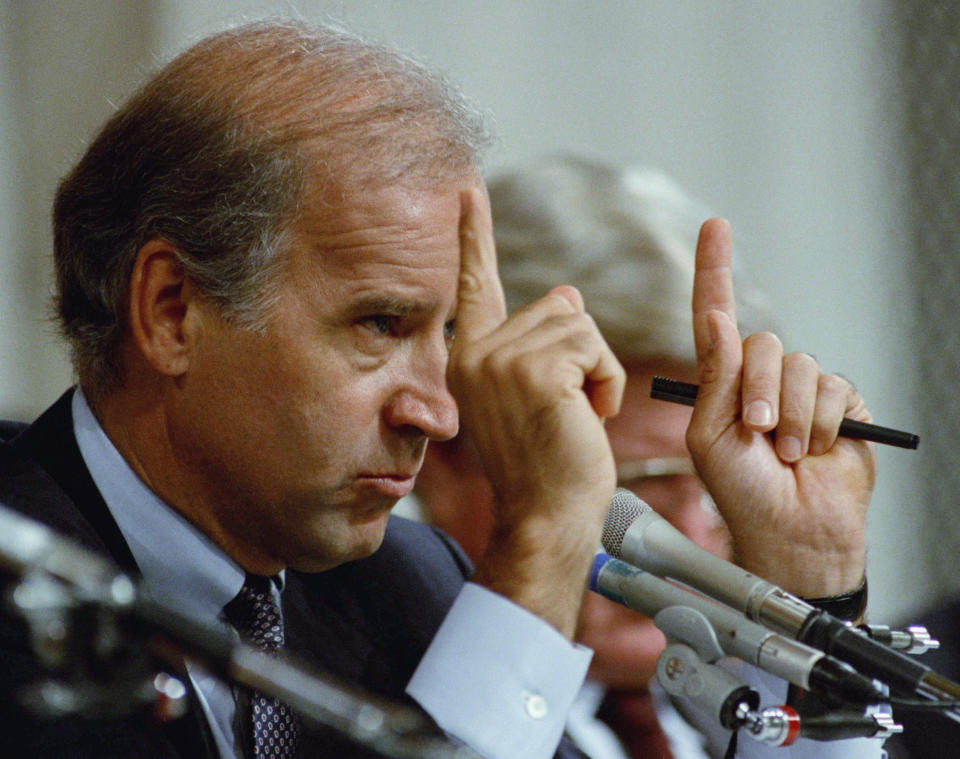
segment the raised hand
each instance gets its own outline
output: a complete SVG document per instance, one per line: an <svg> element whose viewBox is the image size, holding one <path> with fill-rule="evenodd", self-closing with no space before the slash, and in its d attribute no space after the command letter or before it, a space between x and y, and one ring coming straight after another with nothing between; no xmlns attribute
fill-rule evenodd
<svg viewBox="0 0 960 759"><path fill-rule="evenodd" d="M865 518L876 474L874 444L836 437L843 416L869 422L870 416L861 397L849 383L836 376L825 374L809 354L784 354L780 341L771 333L758 333L742 341L737 331L731 271L731 235L728 223L714 218L703 225L698 243L693 299L693 317L700 389L686 440L699 473L730 528L736 560L745 568L801 596L816 597L848 592L861 584L865 563Z"/></svg>
<svg viewBox="0 0 960 759"><path fill-rule="evenodd" d="M599 541L600 527L615 486L615 467L601 420L618 411L625 374L584 309L582 298L574 288L561 286L508 317L499 280L488 205L480 190L464 194L461 228L461 267L455 339L450 354L448 381L459 406L463 425L473 437L496 496L496 524L488 550L479 563L474 579L542 616L567 636L572 636L590 562Z"/></svg>

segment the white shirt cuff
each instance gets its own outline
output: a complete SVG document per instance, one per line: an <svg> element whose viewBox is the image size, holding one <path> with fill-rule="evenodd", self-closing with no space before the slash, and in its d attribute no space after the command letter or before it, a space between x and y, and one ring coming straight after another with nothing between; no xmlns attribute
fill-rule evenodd
<svg viewBox="0 0 960 759"><path fill-rule="evenodd" d="M566 716L584 679L593 651L571 642L543 620L505 598L472 583L467 582L441 626L406 689L446 733L489 759L548 759L553 756L562 735Z"/></svg>

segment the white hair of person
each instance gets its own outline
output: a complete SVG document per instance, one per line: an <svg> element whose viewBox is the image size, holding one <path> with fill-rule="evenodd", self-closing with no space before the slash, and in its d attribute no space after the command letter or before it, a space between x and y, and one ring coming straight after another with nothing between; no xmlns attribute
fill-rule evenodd
<svg viewBox="0 0 960 759"><path fill-rule="evenodd" d="M667 359L689 364L694 360L690 307L696 241L701 223L712 214L672 179L657 169L634 167L620 169L585 158L558 156L493 177L489 184L501 277L510 309L541 296L550 285L562 282L576 285L610 346L623 362ZM738 301L742 297L741 327L755 328L760 309L756 293L744 292L738 282Z"/></svg>

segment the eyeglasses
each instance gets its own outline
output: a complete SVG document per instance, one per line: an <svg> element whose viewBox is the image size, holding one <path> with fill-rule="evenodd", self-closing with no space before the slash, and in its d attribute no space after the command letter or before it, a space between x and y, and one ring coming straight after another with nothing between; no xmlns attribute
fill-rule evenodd
<svg viewBox="0 0 960 759"><path fill-rule="evenodd" d="M691 488L695 487L700 497L700 504L704 512L719 518L716 506L697 475L692 460L686 457L652 457L621 460L617 465L617 478L618 486L628 489L647 502L664 516L669 518L671 512L689 500L681 500L682 495L691 494Z"/></svg>
<svg viewBox="0 0 960 759"><path fill-rule="evenodd" d="M685 457L661 457L659 458L650 458L630 459L618 462L617 467L617 475L618 483L622 483L639 478L686 475L697 475L692 460Z"/></svg>

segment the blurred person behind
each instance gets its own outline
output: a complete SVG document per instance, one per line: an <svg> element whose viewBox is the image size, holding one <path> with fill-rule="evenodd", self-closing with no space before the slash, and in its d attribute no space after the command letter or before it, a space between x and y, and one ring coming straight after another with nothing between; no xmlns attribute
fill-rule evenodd
<svg viewBox="0 0 960 759"><path fill-rule="evenodd" d="M113 558L160 602L235 636L255 636L251 620L274 619L269 643L379 696L415 702L440 729L490 758L573 756L562 730L592 653L572 644L587 577L617 478L603 419L618 412L626 376L573 287L562 285L508 318L496 266L491 215L479 169L476 112L433 75L402 56L329 27L269 20L215 33L175 58L114 114L61 185L55 200L57 303L79 382L14 439L0 442L0 501ZM865 563L865 515L876 478L872 446L835 437L842 415L870 418L862 399L847 382L824 374L808 355L786 356L772 334L740 340L736 329L729 224L712 218L701 228L692 298L702 387L687 435L698 466L727 521L744 566L797 593L844 594L861 585ZM9 608L1 617L3 703L0 756L250 756L259 744L297 749L296 713L255 693L237 698L228 681L183 674L192 716L168 734L145 714L125 714L118 724L67 718L43 725L18 708L14 692L42 675L24 622ZM441 532L388 516L397 499L411 491L428 441L452 438L461 422L469 429L497 492L497 527L475 571ZM866 739L845 753L878 757L881 743ZM303 756L345 756L326 747ZM751 412L757 402L770 410L765 419ZM783 369L777 385L763 380Z"/></svg>
<svg viewBox="0 0 960 759"><path fill-rule="evenodd" d="M628 373L620 414L606 421L606 429L617 464L619 485L633 491L697 544L725 558L732 558L727 530L695 472L684 440L692 409L648 397L654 375L695 382L696 364L689 300L694 271L694 254L700 222L710 214L661 171L638 168L619 169L584 158L561 156L495 177L488 183L501 278L510 311L539 296L552 280L570 281L580 290L604 337ZM651 619L589 592L582 609L577 639L595 650L589 676L567 730L582 749L595 758L662 756L668 749L676 759L708 756L703 739L672 710L663 692L649 689L665 639ZM401 511L432 522L454 537L475 561L483 552L493 526L492 492L470 439L462 434L450 441L431 443L417 484L416 501L401 502ZM738 282L738 317L744 334L772 326L761 322L762 300Z"/></svg>

